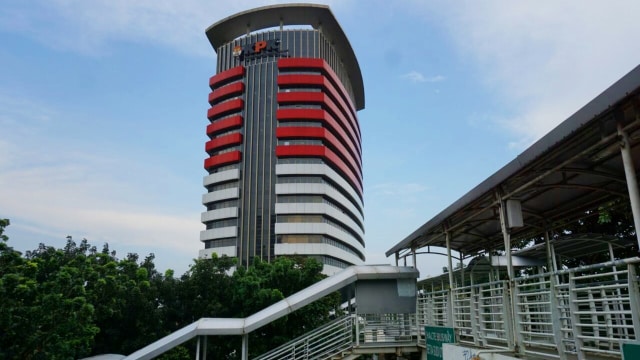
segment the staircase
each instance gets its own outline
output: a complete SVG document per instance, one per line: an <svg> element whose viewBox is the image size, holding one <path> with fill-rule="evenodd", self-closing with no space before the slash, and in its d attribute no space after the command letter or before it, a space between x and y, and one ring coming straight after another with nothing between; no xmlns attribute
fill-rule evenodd
<svg viewBox="0 0 640 360"><path fill-rule="evenodd" d="M250 333L272 322L347 286L360 285L371 292L383 288L385 307L387 309L394 304L400 303L403 298L398 295L399 282L403 282L403 289L407 281L412 282L414 287L411 293L415 294L415 279L420 275L415 268L384 265L360 265L350 267L318 282L246 318L202 318L126 356L123 360L150 360L191 339L198 338L196 349L198 359L201 352L206 360L206 345L201 349L201 340L209 336L233 335L242 337L241 359L248 360L249 356L248 338ZM344 360L356 359L360 356L354 349L359 351L359 338L355 338L358 325L353 314L339 318L298 339L292 341L257 358L265 360L269 359ZM394 337L395 342L390 342L373 348L369 346L369 351L385 352L398 352L409 346L411 351L418 351L414 340L409 344ZM415 305L415 295L410 301Z"/></svg>
<svg viewBox="0 0 640 360"><path fill-rule="evenodd" d="M346 360L359 358L359 354L352 354L350 351L353 345L355 332L353 315L345 315L299 338L293 340L254 359L255 360L270 360L274 359L291 360L323 360L327 359L336 360Z"/></svg>

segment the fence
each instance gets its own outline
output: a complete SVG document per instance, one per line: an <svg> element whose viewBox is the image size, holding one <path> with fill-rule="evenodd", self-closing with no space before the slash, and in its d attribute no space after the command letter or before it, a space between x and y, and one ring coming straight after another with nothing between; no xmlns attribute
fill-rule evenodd
<svg viewBox="0 0 640 360"><path fill-rule="evenodd" d="M577 358L620 357L621 347L624 342L638 341L640 337L640 299L638 271L639 257L517 278L512 281L498 281L433 292L421 290L418 296L417 321L420 336L419 343L424 344L424 325L454 327L459 343L488 348L510 349L532 358Z"/></svg>

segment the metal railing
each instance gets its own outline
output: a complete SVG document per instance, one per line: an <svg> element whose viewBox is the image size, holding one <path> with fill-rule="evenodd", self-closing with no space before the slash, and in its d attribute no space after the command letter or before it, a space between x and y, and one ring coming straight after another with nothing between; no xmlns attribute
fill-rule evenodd
<svg viewBox="0 0 640 360"><path fill-rule="evenodd" d="M508 291L508 281L498 281L474 286L477 290L477 299L474 303L475 316L477 325L476 339L473 340L479 345L490 348L504 349L508 349L512 347L512 342L510 336L512 332L511 324L512 318L509 289Z"/></svg>
<svg viewBox="0 0 640 360"><path fill-rule="evenodd" d="M522 345L522 352L532 356L544 356L548 358L560 358L560 354L567 351L573 352L574 344L568 308L568 285L557 285L557 276L550 274L543 274L538 276L519 278L514 281L515 301L514 309L516 322L516 333L518 337L518 343ZM560 337L561 341L555 342ZM562 333L562 329L567 330Z"/></svg>
<svg viewBox="0 0 640 360"><path fill-rule="evenodd" d="M460 343L481 347L510 349L529 358L580 358L621 357L621 343L640 340L640 298L638 270L640 258L633 258L517 278L512 281L499 281L434 292L423 290L418 293L417 323L421 344L424 344L424 325L453 326Z"/></svg>
<svg viewBox="0 0 640 360"><path fill-rule="evenodd" d="M413 343L416 336L416 319L415 314L358 314L358 345L362 346L373 345L379 346L385 343L399 345Z"/></svg>
<svg viewBox="0 0 640 360"><path fill-rule="evenodd" d="M328 359L349 350L353 346L354 340L354 315L346 315L331 322L305 335L255 358L255 360L268 360L272 359L293 360L299 359L312 360Z"/></svg>
<svg viewBox="0 0 640 360"><path fill-rule="evenodd" d="M451 315L449 312L449 290L442 290L440 291L425 293L419 293L417 302L418 326L424 328L424 325L443 326L448 326ZM422 336L423 334L424 329L422 329Z"/></svg>

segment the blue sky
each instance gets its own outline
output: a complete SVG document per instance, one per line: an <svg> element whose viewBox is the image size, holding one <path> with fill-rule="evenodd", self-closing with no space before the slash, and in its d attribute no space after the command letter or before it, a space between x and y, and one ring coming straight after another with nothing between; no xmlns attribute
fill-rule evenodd
<svg viewBox="0 0 640 360"><path fill-rule="evenodd" d="M201 247L199 240L201 205L204 151L208 87L208 78L215 73L215 55L203 32L209 25L236 12L277 2L272 1L154 0L52 0L48 1L8 0L0 8L0 217L11 218L10 245L21 251L33 249L40 243L62 247L68 234L78 240L85 238L100 248L105 241L123 257L128 252L155 253L159 269L171 268L182 275ZM639 63L640 3L635 1L408 1L346 0L326 1L347 34L359 60L365 84L366 108L359 113L363 142L367 264L393 263L384 252L481 182ZM422 256L417 261L423 276L440 274L445 259Z"/></svg>

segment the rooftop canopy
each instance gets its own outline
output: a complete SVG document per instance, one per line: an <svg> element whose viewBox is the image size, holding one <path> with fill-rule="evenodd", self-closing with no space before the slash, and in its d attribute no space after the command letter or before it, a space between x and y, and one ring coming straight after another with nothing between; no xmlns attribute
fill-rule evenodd
<svg viewBox="0 0 640 360"><path fill-rule="evenodd" d="M431 246L446 247L445 231L449 233L451 249L462 252L465 257L488 251L504 250L504 240L499 216L500 202L510 199L518 200L521 205L524 226L510 229L511 239L531 239L554 229L562 229L563 225L585 217L586 212L616 203L629 205L629 195L621 151L621 133L628 135L630 153L635 169L640 169L640 66L638 66L506 165L409 235L386 252L387 257L394 254L399 258Z"/></svg>

